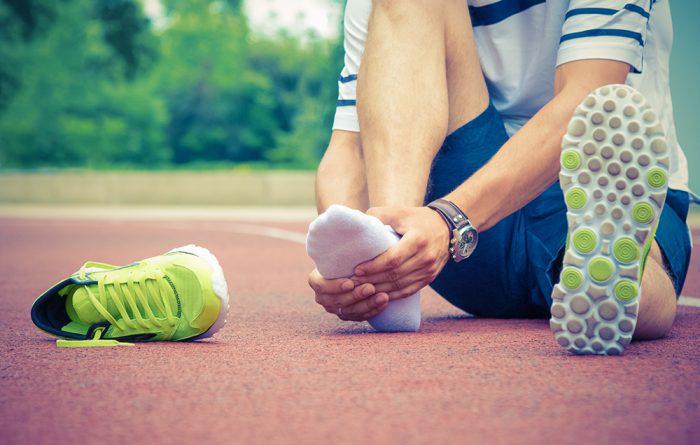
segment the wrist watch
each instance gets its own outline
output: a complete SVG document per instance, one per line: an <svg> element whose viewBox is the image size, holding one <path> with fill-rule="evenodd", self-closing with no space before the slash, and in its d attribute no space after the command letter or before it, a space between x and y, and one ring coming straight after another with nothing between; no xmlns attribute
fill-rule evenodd
<svg viewBox="0 0 700 445"><path fill-rule="evenodd" d="M478 233L475 227L471 223L466 215L453 203L444 199L437 199L426 206L432 209L442 216L447 224L450 231L450 238L449 251L453 260L459 262L467 258L472 254L476 247L478 242Z"/></svg>

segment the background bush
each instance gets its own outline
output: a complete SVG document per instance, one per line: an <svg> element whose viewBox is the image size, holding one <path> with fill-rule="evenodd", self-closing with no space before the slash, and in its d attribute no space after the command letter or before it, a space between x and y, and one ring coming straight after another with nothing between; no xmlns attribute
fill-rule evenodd
<svg viewBox="0 0 700 445"><path fill-rule="evenodd" d="M199 163L245 163L263 166L314 168L327 142L337 94L336 80L342 63L342 47L339 40L329 41L309 35L302 39L282 33L271 38L251 33L240 1L164 0L165 25L155 28L144 13L139 0L0 0L0 168L67 167L153 167Z"/></svg>

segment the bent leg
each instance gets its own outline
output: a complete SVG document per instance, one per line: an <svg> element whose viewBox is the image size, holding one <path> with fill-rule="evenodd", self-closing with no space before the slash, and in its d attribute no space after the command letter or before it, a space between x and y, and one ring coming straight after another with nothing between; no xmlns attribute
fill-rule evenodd
<svg viewBox="0 0 700 445"><path fill-rule="evenodd" d="M479 62L468 10L464 0L448 0L440 3L429 1L377 2L369 23L369 36L358 83L358 110L371 206L419 206L428 201L447 195L487 162L508 138L498 111L488 106L489 98ZM518 216L503 219L496 227L480 236L480 246L469 261L447 264L430 286L454 305L475 315L497 317L512 317L524 314L521 302L526 300L513 282L516 275L507 262L507 249L518 249L511 238Z"/></svg>
<svg viewBox="0 0 700 445"><path fill-rule="evenodd" d="M687 194L668 189L668 148L663 130L650 104L637 91L626 85L609 85L595 90L579 106L563 139L560 180L566 206L567 242L558 281L551 293L551 327L558 343L572 352L583 354L620 354L632 339L650 339L663 337L670 329L675 316L675 298L681 287L689 259L689 240L682 203L684 195L687 213ZM539 230L534 241L551 242L545 253L556 253L552 246L565 240ZM668 264L674 279L665 271L662 250L671 258ZM644 114L644 124L635 121L633 117ZM606 132L608 128L619 129L612 135ZM558 222L556 228L565 229Z"/></svg>
<svg viewBox="0 0 700 445"><path fill-rule="evenodd" d="M377 1L371 17L368 41L358 76L358 113L360 122L361 156L332 156L324 161L323 169L319 168L318 185L332 180L328 173L349 160L363 159L370 205L423 205L431 164L447 133L471 120L487 107L488 96L478 61L465 2L461 0L450 0L439 5L427 1L407 0L400 2ZM378 330L416 330L419 324L419 293L406 298L390 302L382 313L369 321ZM359 190L356 196L340 197L340 201L362 208L363 187L342 186L328 188L330 193L316 193L320 210L337 201L339 191ZM317 239L312 230L309 234L310 251L325 253L339 241L336 230L328 243L320 241L315 247ZM343 243L361 247L367 237L352 235L352 242L344 238ZM350 308L343 308L337 315L351 319L364 319L355 317ZM352 270L356 262L345 255L340 261ZM327 219L343 210L332 206L326 214ZM322 221L313 228L319 229L326 224ZM376 228L377 233L387 229L383 226ZM347 217L345 223L354 218Z"/></svg>
<svg viewBox="0 0 700 445"><path fill-rule="evenodd" d="M431 164L447 133L469 121L483 111L489 100L479 63L465 1L453 0L438 3L426 0L394 1L375 1L369 24L369 34L358 78L358 110L368 186L370 206L417 206L423 203Z"/></svg>

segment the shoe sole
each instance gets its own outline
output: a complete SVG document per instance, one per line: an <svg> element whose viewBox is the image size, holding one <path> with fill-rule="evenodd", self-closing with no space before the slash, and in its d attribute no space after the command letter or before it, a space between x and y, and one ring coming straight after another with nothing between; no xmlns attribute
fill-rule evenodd
<svg viewBox="0 0 700 445"><path fill-rule="evenodd" d="M212 274L212 287L216 296L220 300L221 308L216 321L207 331L197 336L187 339L190 340L196 340L211 337L221 329L226 324L228 312L230 308L228 286L222 269L216 257L206 248L191 244L171 250L167 253L179 252L192 254L204 260L210 267Z"/></svg>
<svg viewBox="0 0 700 445"><path fill-rule="evenodd" d="M572 353L620 355L630 342L636 326L641 290L642 268L664 204L667 189L669 160L665 135L656 115L640 93L627 85L608 85L595 90L577 107L562 143L560 181L567 207L568 239L559 283L553 288L550 326L558 343Z"/></svg>

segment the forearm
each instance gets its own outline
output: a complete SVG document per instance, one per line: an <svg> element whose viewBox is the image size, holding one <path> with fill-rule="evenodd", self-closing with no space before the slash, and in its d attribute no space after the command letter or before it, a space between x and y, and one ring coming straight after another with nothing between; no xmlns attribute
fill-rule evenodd
<svg viewBox="0 0 700 445"><path fill-rule="evenodd" d="M504 145L488 163L460 186L446 197L465 210L471 221L480 231L485 231L510 214L524 206L556 181L559 164L560 144L569 119L578 103L584 98L587 93L581 92L577 94L559 95L550 102Z"/></svg>
<svg viewBox="0 0 700 445"><path fill-rule="evenodd" d="M576 106L595 88L607 84L624 82L629 67L619 62L607 61L583 61L574 63L557 74L556 96L544 107L519 131L508 141L486 165L446 197L463 209L475 226L481 231L485 231L507 216L524 206L557 180L562 138Z"/></svg>
<svg viewBox="0 0 700 445"><path fill-rule="evenodd" d="M331 204L339 204L365 211L369 207L368 203L366 181L359 134L355 132L335 130L332 135L329 145L319 165L316 177L316 203L318 212L322 214Z"/></svg>

